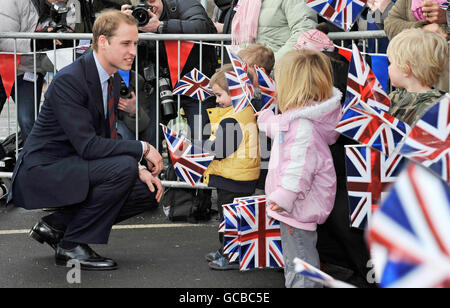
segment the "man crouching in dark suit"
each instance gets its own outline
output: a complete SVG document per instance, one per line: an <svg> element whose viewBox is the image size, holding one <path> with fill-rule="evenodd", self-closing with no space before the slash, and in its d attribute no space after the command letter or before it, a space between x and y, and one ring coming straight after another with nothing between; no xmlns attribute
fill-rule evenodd
<svg viewBox="0 0 450 308"><path fill-rule="evenodd" d="M57 208L56 212L41 219L30 232L30 236L40 242L49 244L55 251L56 264L66 266L67 261L74 259L80 262L82 270L110 270L118 268L115 261L99 256L87 244L106 244L113 225L158 205L163 191L158 175L163 169L162 158L156 149L147 143L134 140L117 140L116 116L120 87L120 77L117 69L130 70L135 56L138 39L138 29L134 18L118 11L107 11L98 17L93 28L93 50L56 74L45 96L45 100L40 113L20 155L13 174L11 193L8 201L12 200L15 205L26 209ZM145 159L150 170L138 163Z"/></svg>

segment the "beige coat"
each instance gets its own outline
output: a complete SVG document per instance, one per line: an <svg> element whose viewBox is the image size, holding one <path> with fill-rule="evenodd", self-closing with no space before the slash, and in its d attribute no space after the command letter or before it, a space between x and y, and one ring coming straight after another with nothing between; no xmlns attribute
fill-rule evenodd
<svg viewBox="0 0 450 308"><path fill-rule="evenodd" d="M405 29L416 28L420 28L430 23L426 21L417 21L412 14L411 9L411 0L398 0L391 10L389 12L388 16L384 22L384 29L387 35L390 40L395 36ZM449 91L449 65L447 61L444 70L435 86L437 88L447 92ZM446 25L439 25L444 33L450 34L450 28Z"/></svg>

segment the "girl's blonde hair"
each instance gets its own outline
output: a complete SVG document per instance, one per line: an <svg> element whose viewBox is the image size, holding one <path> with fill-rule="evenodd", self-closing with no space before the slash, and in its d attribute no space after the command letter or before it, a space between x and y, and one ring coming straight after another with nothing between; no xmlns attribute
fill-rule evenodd
<svg viewBox="0 0 450 308"><path fill-rule="evenodd" d="M275 64L275 78L277 86L277 96L279 109L283 112L291 108L308 106L313 101L318 102L322 102L330 98L332 95L333 84L331 63L328 57L320 52L305 49L300 51L294 50L287 53Z"/></svg>
<svg viewBox="0 0 450 308"><path fill-rule="evenodd" d="M387 51L387 55L390 62L393 63L404 73L408 72L408 65L412 74L424 85L431 87L436 83L445 66L446 61L448 57L448 47L447 42L444 37L436 33L421 29L416 28L414 29L408 29L403 31L394 37L390 42Z"/></svg>

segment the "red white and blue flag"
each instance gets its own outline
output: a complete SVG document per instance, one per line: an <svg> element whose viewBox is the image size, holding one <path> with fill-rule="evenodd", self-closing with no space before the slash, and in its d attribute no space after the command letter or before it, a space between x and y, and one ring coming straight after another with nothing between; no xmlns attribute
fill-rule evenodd
<svg viewBox="0 0 450 308"><path fill-rule="evenodd" d="M249 77L248 76L248 67L244 60L242 59L238 56L233 53L230 46L226 46L227 50L232 64L234 69L241 84L246 93L250 96L249 97L250 101L254 93L254 88L252 83Z"/></svg>
<svg viewBox="0 0 450 308"><path fill-rule="evenodd" d="M272 267L283 267L284 265L281 243L280 225L278 221L267 216L266 211L266 202L264 198L259 200L252 200L240 201L237 207L240 214L239 236L240 240L240 254L239 258L241 271L257 268Z"/></svg>
<svg viewBox="0 0 450 308"><path fill-rule="evenodd" d="M417 161L434 171L448 183L450 183L450 95L446 94L424 114L412 129L408 136L401 147L399 153L410 159Z"/></svg>
<svg viewBox="0 0 450 308"><path fill-rule="evenodd" d="M168 149L171 157L175 172L179 179L194 186L199 180L214 158L214 156L208 153L202 153L201 149L194 147L189 140L173 131L165 125L161 124L165 138L167 142Z"/></svg>
<svg viewBox="0 0 450 308"><path fill-rule="evenodd" d="M341 281L335 279L329 275L320 270L306 262L296 257L293 261L295 265L295 271L311 280L321 284L324 286L331 288L356 288L351 285Z"/></svg>
<svg viewBox="0 0 450 308"><path fill-rule="evenodd" d="M346 31L350 30L350 29L360 15L365 6L367 0L308 0L307 5L313 9L326 19L333 23L339 27Z"/></svg>
<svg viewBox="0 0 450 308"><path fill-rule="evenodd" d="M238 203L228 204L222 205L224 218L223 225L224 223L223 232L224 232L223 249L224 254L227 254L230 262L234 262L239 258L240 244L240 240L238 234L239 223L240 221L239 212L236 208L238 205Z"/></svg>
<svg viewBox="0 0 450 308"><path fill-rule="evenodd" d="M210 79L195 68L193 70L181 78L176 85L174 91L173 89L173 94L183 95L191 97L200 101L207 99L209 97L215 95L209 85Z"/></svg>
<svg viewBox="0 0 450 308"><path fill-rule="evenodd" d="M450 287L450 190L448 184L420 165L412 163L409 167L404 170L388 196L378 211L374 213L368 233L368 240L372 253L378 280L381 287L391 287L395 288L404 287L426 288L431 287Z"/></svg>
<svg viewBox="0 0 450 308"><path fill-rule="evenodd" d="M344 111L356 104L361 104L370 106L388 113L390 105L390 99L383 89L380 83L355 44L353 44L352 51L352 55L350 63L347 84L346 99L344 105Z"/></svg>
<svg viewBox="0 0 450 308"><path fill-rule="evenodd" d="M390 185L396 181L404 163L404 158L400 155L392 155L388 157L376 150L374 150L367 146L357 145L348 145L346 151L347 186L348 190L350 214L350 223L352 227L364 229L370 220L373 212L378 208L379 203L388 191Z"/></svg>
<svg viewBox="0 0 450 308"><path fill-rule="evenodd" d="M259 86L261 93L261 98L262 102L261 107L258 111L261 111L267 109L275 110L276 106L276 89L275 82L267 74L262 68L255 66L256 71L258 76L258 80Z"/></svg>
<svg viewBox="0 0 450 308"><path fill-rule="evenodd" d="M238 78L235 72L225 72L225 75L228 83L229 91L232 102L233 108L235 113L237 113L243 110L250 104L250 99L249 101L248 97L244 91Z"/></svg>
<svg viewBox="0 0 450 308"><path fill-rule="evenodd" d="M376 107L368 107L361 104L356 104L347 109L337 126L336 131L365 145L370 146L388 156L392 154L405 137L410 130L409 126L381 110L376 110Z"/></svg>

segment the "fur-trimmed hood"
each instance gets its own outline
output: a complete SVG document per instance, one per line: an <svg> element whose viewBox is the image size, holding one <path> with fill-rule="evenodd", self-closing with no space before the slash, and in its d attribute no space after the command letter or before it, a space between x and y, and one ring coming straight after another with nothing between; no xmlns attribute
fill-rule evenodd
<svg viewBox="0 0 450 308"><path fill-rule="evenodd" d="M333 144L336 139L337 133L334 131L342 116L341 108L340 101L341 103L342 93L337 88L333 88L333 92L332 97L325 101L320 103L314 103L310 106L300 109L291 110L287 111L282 114L280 123L284 123L287 125L280 130L289 130L289 123L294 120L300 118L305 118L310 120L314 124L321 135L327 142L329 144Z"/></svg>

